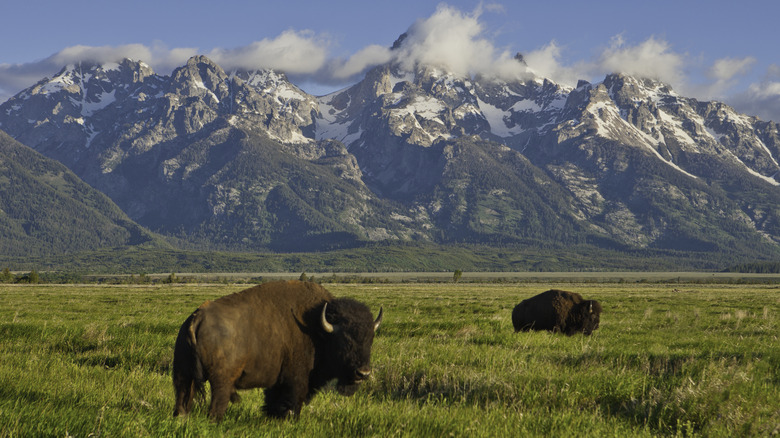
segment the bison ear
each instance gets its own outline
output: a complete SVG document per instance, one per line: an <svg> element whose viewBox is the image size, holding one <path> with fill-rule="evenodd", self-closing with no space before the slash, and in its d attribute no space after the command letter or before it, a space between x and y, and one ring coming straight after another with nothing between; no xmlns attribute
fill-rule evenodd
<svg viewBox="0 0 780 438"><path fill-rule="evenodd" d="M321 324L324 331L328 333L333 333L337 328L337 326L334 326L327 321L326 315L327 303L328 305L327 301L323 306L321 317Z"/></svg>
<svg viewBox="0 0 780 438"><path fill-rule="evenodd" d="M382 321L383 315L383 308L381 307L378 315L375 321L374 322L374 332L376 332L380 326Z"/></svg>

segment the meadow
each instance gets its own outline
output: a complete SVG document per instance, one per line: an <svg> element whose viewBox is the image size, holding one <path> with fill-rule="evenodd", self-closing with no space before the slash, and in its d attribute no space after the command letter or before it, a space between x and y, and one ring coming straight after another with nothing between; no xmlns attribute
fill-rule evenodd
<svg viewBox="0 0 780 438"><path fill-rule="evenodd" d="M0 285L0 436L114 437L135 436L340 436L361 437L426 436L485 437L510 436L705 436L709 437L768 436L780 433L780 287L776 284L564 283L472 283L326 284L336 296L349 296L368 303L375 315L381 305L386 313L373 347L374 376L351 398L326 389L304 408L298 420L272 420L262 414L263 394L259 389L242 392L243 402L231 405L222 424L211 423L206 416L207 400L201 401L187 419L173 418L172 353L176 332L188 314L204 301L243 289L247 285ZM513 333L510 310L521 300L553 287L576 291L603 304L601 326L591 337L558 335L545 332Z"/></svg>

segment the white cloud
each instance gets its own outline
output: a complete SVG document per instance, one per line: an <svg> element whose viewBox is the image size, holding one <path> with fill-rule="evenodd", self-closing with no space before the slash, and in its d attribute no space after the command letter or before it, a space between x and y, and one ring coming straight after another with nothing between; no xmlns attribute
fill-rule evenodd
<svg viewBox="0 0 780 438"><path fill-rule="evenodd" d="M667 41L652 37L635 46L627 46L621 35L613 38L610 46L603 51L597 62L597 69L609 73L621 73L651 78L674 85L681 85L686 82L684 73L685 61L685 55L673 52L670 45Z"/></svg>
<svg viewBox="0 0 780 438"><path fill-rule="evenodd" d="M479 7L470 14L466 14L452 7L442 4L436 10L434 14L426 19L417 20L406 32L406 36L399 47L393 51L394 60L407 70L413 70L417 64L425 64L443 68L460 75L477 74L499 74L505 76L518 76L526 73L525 66L514 60L510 52L497 50L493 43L484 36L485 30L483 25L479 20L483 7ZM489 5L484 8L495 11L497 5Z"/></svg>
<svg viewBox="0 0 780 438"><path fill-rule="evenodd" d="M711 68L708 75L720 82L726 82L731 80L736 76L746 74L756 61L756 59L752 57L746 57L741 59L729 58L723 58L716 61Z"/></svg>
<svg viewBox="0 0 780 438"><path fill-rule="evenodd" d="M252 69L270 68L290 74L313 74L324 66L328 56L327 48L329 43L326 37L316 35L310 31L301 31L287 30L274 39L264 39L250 44L246 46L233 49L224 49L218 48L205 55L225 69L241 68Z"/></svg>
<svg viewBox="0 0 780 438"><path fill-rule="evenodd" d="M532 72L541 77L548 78L558 83L571 86L575 86L579 79L589 78L589 71L592 68L586 64L581 62L572 66L566 66L561 61L561 48L554 40L540 49L532 51L524 55L524 59Z"/></svg>
<svg viewBox="0 0 780 438"><path fill-rule="evenodd" d="M51 63L62 66L80 62L93 62L97 63L120 62L126 58L137 60L150 60L152 56L151 50L146 46L139 44L131 44L116 47L108 46L102 46L98 47L78 45L66 48L54 55L48 59Z"/></svg>
<svg viewBox="0 0 780 438"><path fill-rule="evenodd" d="M69 47L44 59L24 64L0 64L0 103L22 90L34 84L45 77L51 77L66 65L81 62L91 62L100 63L119 62L126 58L145 62L160 74L168 74L175 68L184 64L186 60L198 53L196 48L181 48L169 49L162 44L158 43L150 47L139 44L134 44L119 46L103 46L97 47L80 45Z"/></svg>
<svg viewBox="0 0 780 438"><path fill-rule="evenodd" d="M601 69L656 75L659 79L676 81L679 77L680 56L669 51L667 43L653 39L634 47L626 47L620 39L606 51L600 62L580 61L568 64L563 62L561 48L554 40L542 48L525 53L526 65L514 59L514 52L504 49L499 50L487 36L480 17L483 12L498 13L502 10L499 4L481 4L470 14L441 3L430 17L418 20L410 26L400 47L393 49L372 44L345 58L329 59L330 38L310 31L288 30L274 38L268 38L232 49L216 48L204 54L226 69L243 68L249 69L270 68L285 72L291 78L300 82L327 84L343 84L360 79L367 69L393 60L410 71L419 63L438 66L463 75L476 74L500 76L507 79L526 78L533 73L572 86L581 78L592 80ZM188 58L202 52L195 48L169 48L157 42L152 47L136 44L114 47L75 46L66 48L44 60L18 66L0 65L0 94L0 100L46 76L56 73L63 65L80 60L89 60L99 62L118 61L126 57L144 61L160 74L169 74L175 68L184 64Z"/></svg>
<svg viewBox="0 0 780 438"><path fill-rule="evenodd" d="M154 44L151 49L152 57L150 60L139 59L152 67L157 73L166 75L171 73L175 69L185 64L188 59L200 53L197 48L174 48L170 49L160 42Z"/></svg>
<svg viewBox="0 0 780 438"><path fill-rule="evenodd" d="M32 85L42 78L57 72L56 71L63 66L56 67L52 64L43 62L20 64L0 64L0 104L21 90Z"/></svg>
<svg viewBox="0 0 780 438"><path fill-rule="evenodd" d="M764 120L771 120L775 122L780 122L780 66L776 65L770 65L764 78L759 82L751 84L746 91L735 94L727 99L728 103L740 111L750 115L756 115Z"/></svg>
<svg viewBox="0 0 780 438"><path fill-rule="evenodd" d="M484 31L476 15L465 15L458 10L445 5L440 5L432 16L423 20L418 20L407 30L405 39L395 55L396 61L400 62L405 69L413 70L416 64L420 63L449 69L458 74L468 74L486 62L492 61L493 53L493 46L487 41L478 37Z"/></svg>
<svg viewBox="0 0 780 438"><path fill-rule="evenodd" d="M715 61L705 74L712 82L706 84L698 90L690 90L698 96L705 99L722 99L727 92L734 87L740 77L748 73L756 62L756 59L752 57L738 58L722 58Z"/></svg>
<svg viewBox="0 0 780 438"><path fill-rule="evenodd" d="M139 44L134 44L119 46L88 46L80 45L69 47L44 59L24 64L0 64L0 103L6 100L14 94L44 78L54 75L64 66L78 62L94 62L98 63L119 62L126 58L142 61L149 65L159 74L169 74L176 68L185 64L189 58L201 53L197 48L169 48L161 43L155 43L151 47ZM251 69L264 68L271 68L294 75L313 75L325 66L328 56L328 39L308 31L297 32L289 30L272 39L264 39L239 48L229 49L216 48L210 51L207 56L226 69L241 68Z"/></svg>
<svg viewBox="0 0 780 438"><path fill-rule="evenodd" d="M94 47L81 45L69 47L45 59L23 64L0 64L0 103L46 76L52 76L65 65L79 61L116 62L126 57L147 62L157 73L168 75L194 55L204 54L226 69L243 68L247 69L270 68L284 72L294 81L314 88L333 85L344 86L359 80L366 71L374 66L393 61L411 71L419 62L443 67L457 74L495 75L506 79L525 78L535 75L574 87L579 79L599 81L607 74L616 72L653 78L666 82L682 94L701 99L721 99L748 113L780 121L780 67L775 66L761 82L752 84L748 90L735 94L734 89L740 79L744 79L758 61L752 57L718 59L710 66L697 65L687 54L676 52L668 41L654 36L637 43L629 43L620 35L613 37L598 55L588 58L572 58L564 46L553 40L539 48L523 51L525 64L515 60L515 51L497 47L489 36L481 14L503 14L503 7L496 3L480 3L471 13L443 4L439 5L431 16L415 21L408 29L400 47L391 50L388 46L369 45L347 57L334 58L329 54L333 43L328 36L307 30L288 30L273 38L267 38L236 48L215 48L204 52L197 48L170 48L159 42L147 46L139 44Z"/></svg>
<svg viewBox="0 0 780 438"><path fill-rule="evenodd" d="M334 79L341 80L346 80L362 73L368 68L389 62L392 58L391 50L387 47L376 45L371 45L362 49L350 57L346 60L336 60L331 67L331 72Z"/></svg>

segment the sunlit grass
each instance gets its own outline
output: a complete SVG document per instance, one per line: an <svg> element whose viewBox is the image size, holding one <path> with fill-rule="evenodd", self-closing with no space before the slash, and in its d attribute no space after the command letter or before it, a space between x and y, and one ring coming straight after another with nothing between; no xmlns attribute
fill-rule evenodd
<svg viewBox="0 0 780 438"><path fill-rule="evenodd" d="M0 436L392 436L767 436L780 431L780 353L778 348L780 288L770 285L588 284L440 284L325 285L337 296L350 296L366 302L374 312L384 305L385 318L373 348L374 377L353 397L343 397L330 390L318 395L295 422L269 419L262 414L262 391L244 391L242 403L230 406L222 424L208 422L204 400L187 419L172 418L173 392L170 375L173 344L179 325L200 302L240 290L246 286L2 286L0 295ZM514 304L551 286L571 290L601 301L604 309L600 328L591 337L513 332L510 315Z"/></svg>

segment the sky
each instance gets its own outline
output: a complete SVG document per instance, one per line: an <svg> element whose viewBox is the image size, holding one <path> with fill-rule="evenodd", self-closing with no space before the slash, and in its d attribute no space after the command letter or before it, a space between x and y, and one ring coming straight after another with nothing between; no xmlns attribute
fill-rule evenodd
<svg viewBox="0 0 780 438"><path fill-rule="evenodd" d="M715 0L595 1L555 0L451 1L397 0L387 2L300 0L275 1L243 0L202 1L146 0L123 1L105 0L4 0L0 28L0 103L45 77L55 75L64 65L81 60L108 62L129 58L147 63L159 74L169 74L193 55L206 55L224 68L272 68L286 73L295 84L311 94L322 95L358 82L368 68L393 60L409 66L417 62L433 63L463 74L494 74L505 78L546 77L564 85L574 86L580 78L597 84L609 73L619 72L658 79L671 85L679 94L703 100L721 100L748 114L780 123L780 25L780 3L775 0ZM403 32L409 35L401 50L388 50ZM523 54L527 68L512 60L517 52Z"/></svg>

